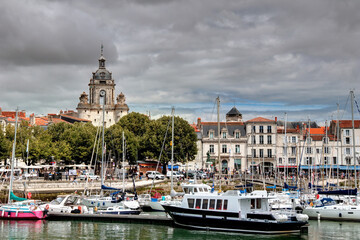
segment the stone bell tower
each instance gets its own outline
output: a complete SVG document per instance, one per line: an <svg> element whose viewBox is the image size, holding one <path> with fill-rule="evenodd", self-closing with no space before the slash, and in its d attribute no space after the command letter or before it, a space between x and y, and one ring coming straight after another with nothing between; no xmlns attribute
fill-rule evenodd
<svg viewBox="0 0 360 240"><path fill-rule="evenodd" d="M84 92L81 95L79 99L80 101L77 107L78 114L79 118L87 119L92 121L93 125L98 126L102 126L102 109L104 103L105 109L105 126L108 127L114 124L122 117L129 113L129 109L125 101L125 97L123 93L119 94L117 98L117 104L115 104L115 83L111 72L107 70L105 65L106 61L105 57L103 55L103 46L101 46L101 55L99 59L99 66L97 70L92 73L92 77L89 84L89 95ZM100 96L100 91L105 90L105 96L103 97Z"/></svg>

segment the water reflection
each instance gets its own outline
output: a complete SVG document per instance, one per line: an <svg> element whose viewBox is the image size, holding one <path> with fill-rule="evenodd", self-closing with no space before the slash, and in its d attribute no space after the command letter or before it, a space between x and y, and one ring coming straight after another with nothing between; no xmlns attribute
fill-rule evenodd
<svg viewBox="0 0 360 240"><path fill-rule="evenodd" d="M0 220L0 239L72 239L130 239L150 239L154 240L171 239L202 239L206 240L247 239L251 240L262 239L266 239L270 240L275 239L285 240L292 239L312 239L316 240L325 239L334 239L338 240L345 239L359 239L360 233L360 223L352 222L342 222L320 221L310 221L309 234L297 234L279 235L275 236L271 235L258 235L244 234L198 231L193 231L179 228L175 228L164 226L141 224L133 224L96 222L66 221L46 221L42 220L34 221L18 221Z"/></svg>

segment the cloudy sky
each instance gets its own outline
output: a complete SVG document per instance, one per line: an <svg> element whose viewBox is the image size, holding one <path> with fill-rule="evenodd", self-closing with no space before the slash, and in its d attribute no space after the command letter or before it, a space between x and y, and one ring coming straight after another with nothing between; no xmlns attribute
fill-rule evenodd
<svg viewBox="0 0 360 240"><path fill-rule="evenodd" d="M206 121L216 121L215 97L220 96L222 115L236 105L245 120L260 116L270 118L284 119L284 112L288 112L288 120L305 120L309 117L320 122L337 118L337 101L340 105L340 118L347 118L350 104L347 100L351 89L355 89L355 97L359 100L360 65L360 0L304 0L300 1L278 0L265 1L261 0L119 0L108 1L82 0L71 1L61 0L19 0L15 1L2 1L0 11L0 107L4 110L13 110L17 107L36 114L57 113L61 110L75 110L81 93L88 90L89 80L98 67L101 43L103 44L107 67L113 74L116 84L116 93L124 92L130 111L145 113L150 112L152 117L170 114L172 105L176 108L176 113L192 123L199 117Z"/></svg>

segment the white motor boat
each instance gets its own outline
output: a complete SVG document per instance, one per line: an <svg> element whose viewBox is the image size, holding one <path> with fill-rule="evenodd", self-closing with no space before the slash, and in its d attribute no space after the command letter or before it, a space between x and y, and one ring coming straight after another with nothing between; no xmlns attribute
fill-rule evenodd
<svg viewBox="0 0 360 240"><path fill-rule="evenodd" d="M324 198L316 200L314 203L312 203L303 210L303 213L308 215L310 219L321 219L328 220L349 221L360 221L360 206L355 204L345 203L341 203L337 204L333 199L329 198Z"/></svg>

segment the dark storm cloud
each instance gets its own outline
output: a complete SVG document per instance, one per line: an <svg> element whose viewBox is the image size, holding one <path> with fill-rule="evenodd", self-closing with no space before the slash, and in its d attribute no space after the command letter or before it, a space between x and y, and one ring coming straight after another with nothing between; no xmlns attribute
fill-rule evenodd
<svg viewBox="0 0 360 240"><path fill-rule="evenodd" d="M100 52L100 44L104 43L104 54L107 60L107 68L112 71L117 85L117 92L123 91L132 111L152 111L154 116L162 116L173 104L188 121L195 121L198 116L207 116L215 98L220 95L225 108L224 113L231 108L232 103L249 116L272 116L286 112L292 112L295 118L309 115L322 121L333 115L338 99L346 98L348 91L358 85L360 50L358 46L360 31L359 1L353 0L337 1L333 0L299 1L276 0L272 1L242 1L192 0L167 1L163 0L111 1L39 1L5 1L0 11L0 84L1 89L0 108L11 109L24 103L27 110L41 113L56 112L62 109L75 109L80 94L87 89L91 73L97 69L97 62Z"/></svg>

